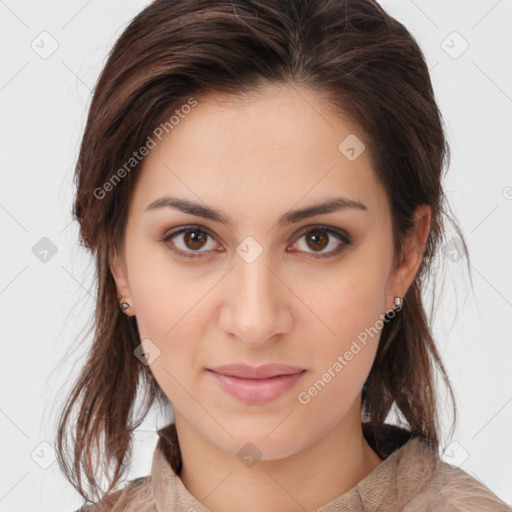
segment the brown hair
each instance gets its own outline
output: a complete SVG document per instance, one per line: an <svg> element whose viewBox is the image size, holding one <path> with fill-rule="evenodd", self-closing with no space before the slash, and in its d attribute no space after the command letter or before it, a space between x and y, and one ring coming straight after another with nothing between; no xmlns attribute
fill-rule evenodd
<svg viewBox="0 0 512 512"><path fill-rule="evenodd" d="M423 203L432 207L431 227L420 268L405 297L402 311L383 326L375 361L362 390L363 420L382 425L394 404L414 437L421 437L434 449L438 449L438 414L434 369L438 368L451 395L455 423L456 405L450 384L435 344L421 298L426 279L435 272L435 257L445 237L444 217L454 224L467 258L467 248L459 228L448 213L441 183L443 170L448 166L449 152L426 63L418 44L402 24L387 14L374 0L156 0L133 19L113 46L94 91L75 172L77 190L73 212L80 225L81 243L95 255L98 288L93 341L86 362L63 409L57 432L58 464L77 491L88 500L81 472L95 497L101 493L94 469L97 465L106 476L113 462L114 470L107 493L120 481L130 457L133 431L140 425L156 398L164 405L167 400L148 368L133 353L140 343L135 317L127 317L120 312L115 283L110 271L110 257L122 244L129 202L137 177L138 162L125 169L135 151L144 146L156 128L190 100L213 91L239 96L269 84L301 85L328 96L334 108L349 115L361 129L376 172L390 199L396 264L400 262L404 242L411 229L415 207ZM146 409L136 418L134 404L145 390ZM67 433L73 434L71 455L65 453ZM179 473L179 449L172 454L172 466ZM124 164L125 172L116 176L113 186L104 186ZM77 418L71 413L78 406Z"/></svg>

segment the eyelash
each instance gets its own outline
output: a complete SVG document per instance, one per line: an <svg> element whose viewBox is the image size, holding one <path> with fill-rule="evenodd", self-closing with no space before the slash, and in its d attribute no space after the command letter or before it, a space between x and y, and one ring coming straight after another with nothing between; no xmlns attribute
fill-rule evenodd
<svg viewBox="0 0 512 512"><path fill-rule="evenodd" d="M316 225L301 232L298 236L297 240L310 233L316 231L324 231L335 236L342 243L338 248L327 253L309 253L311 258L316 259L336 257L341 252L352 244L352 239L343 232L337 229L328 226L320 225ZM197 225L189 225L167 233L162 237L160 241L166 243L171 251L182 258L191 260L202 256L200 251L184 251L171 246L167 243L173 238L183 233L197 231L204 233L214 239L213 235L208 230L201 226ZM201 251L205 252L209 251Z"/></svg>

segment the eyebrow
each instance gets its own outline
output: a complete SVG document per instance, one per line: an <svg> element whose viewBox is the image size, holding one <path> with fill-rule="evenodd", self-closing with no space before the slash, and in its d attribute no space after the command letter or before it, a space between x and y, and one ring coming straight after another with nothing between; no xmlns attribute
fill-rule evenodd
<svg viewBox="0 0 512 512"><path fill-rule="evenodd" d="M355 209L360 211L367 212L368 208L364 204L359 201L341 197L335 197L324 202L306 207L301 209L291 210L282 215L278 221L278 226L286 226L300 221L307 218L322 214L327 214L348 209ZM230 227L232 224L230 217L215 209L189 200L178 198L165 196L151 202L145 209L145 211L153 211L162 208L173 208L188 214L208 219Z"/></svg>

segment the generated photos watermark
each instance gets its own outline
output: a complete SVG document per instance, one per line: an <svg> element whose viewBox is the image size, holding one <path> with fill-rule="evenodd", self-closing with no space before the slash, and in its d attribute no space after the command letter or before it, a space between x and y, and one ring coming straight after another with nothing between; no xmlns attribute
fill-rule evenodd
<svg viewBox="0 0 512 512"><path fill-rule="evenodd" d="M133 152L131 157L100 187L95 188L93 194L96 199L100 200L106 197L107 193L113 190L116 185L134 168L138 165L149 152L157 146L157 140L162 141L164 133L169 134L190 111L194 107L198 104L197 100L192 97L187 100L187 102L179 108L181 109L175 109L174 113L166 122L162 123L153 130L152 135L148 136L145 144L136 151Z"/></svg>

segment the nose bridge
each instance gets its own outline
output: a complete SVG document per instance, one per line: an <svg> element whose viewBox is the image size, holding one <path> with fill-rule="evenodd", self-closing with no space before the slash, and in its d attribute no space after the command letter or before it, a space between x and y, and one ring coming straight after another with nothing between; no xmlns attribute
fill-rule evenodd
<svg viewBox="0 0 512 512"><path fill-rule="evenodd" d="M235 258L235 268L231 278L236 282L231 289L235 291L231 297L226 297L226 305L230 310L230 324L226 328L248 343L255 344L262 343L275 334L283 331L287 327L284 323L287 316L285 302L286 298L282 288L284 286L271 270L270 254L263 250L255 260L246 259L242 256Z"/></svg>
<svg viewBox="0 0 512 512"><path fill-rule="evenodd" d="M271 283L272 278L275 278L269 269L269 262L267 257L261 255L254 261L250 263L242 259L237 262L236 276L237 282L237 286L240 300L248 300L256 306L262 303L267 303L272 301L272 293L273 283Z"/></svg>
<svg viewBox="0 0 512 512"><path fill-rule="evenodd" d="M244 307L240 308L240 313L245 313L248 318L251 312L257 314L266 305L270 305L274 299L273 294L275 287L271 280L275 278L269 268L269 256L267 251L263 251L254 261L247 261L241 256L236 264L236 269L235 274L237 293L237 302L244 306L250 306L249 310Z"/></svg>

